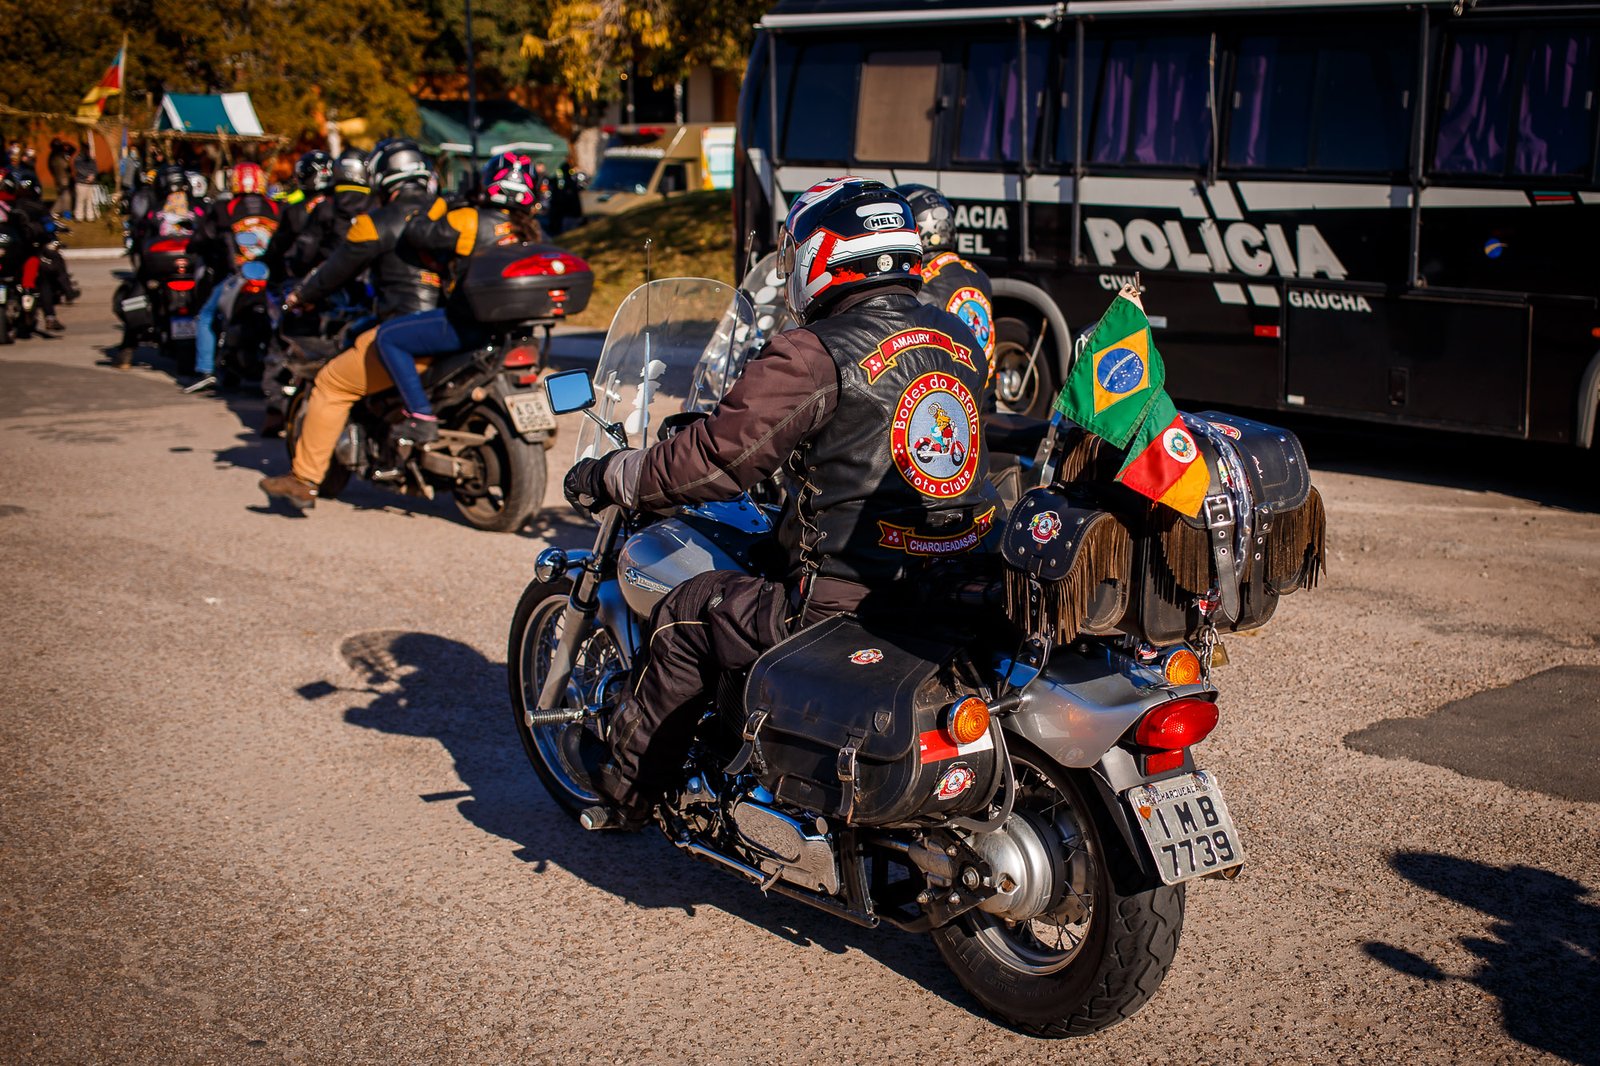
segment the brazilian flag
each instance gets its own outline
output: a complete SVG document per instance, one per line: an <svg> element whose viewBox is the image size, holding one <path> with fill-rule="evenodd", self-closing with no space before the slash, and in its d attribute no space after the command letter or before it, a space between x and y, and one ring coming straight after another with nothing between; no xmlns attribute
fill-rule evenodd
<svg viewBox="0 0 1600 1066"><path fill-rule="evenodd" d="M1135 436L1156 398L1164 395L1164 367L1137 292L1130 285L1119 292L1087 340L1055 402L1055 410L1089 432L1125 449Z"/></svg>

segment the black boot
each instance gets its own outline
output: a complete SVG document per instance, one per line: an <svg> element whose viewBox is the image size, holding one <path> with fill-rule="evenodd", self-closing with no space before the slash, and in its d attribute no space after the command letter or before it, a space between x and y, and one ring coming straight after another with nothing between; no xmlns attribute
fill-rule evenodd
<svg viewBox="0 0 1600 1066"><path fill-rule="evenodd" d="M438 420L431 416L419 416L406 412L405 418L390 428L389 438L391 445L423 445L437 441L439 437Z"/></svg>

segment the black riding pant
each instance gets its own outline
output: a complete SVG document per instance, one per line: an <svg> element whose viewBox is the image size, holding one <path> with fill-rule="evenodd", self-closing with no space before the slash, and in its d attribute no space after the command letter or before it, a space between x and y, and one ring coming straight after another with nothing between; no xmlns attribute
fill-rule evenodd
<svg viewBox="0 0 1600 1066"><path fill-rule="evenodd" d="M724 672L744 670L788 633L792 610L788 590L781 584L734 571L712 571L695 576L667 593L652 614L652 632L634 671L633 689L620 700L607 734L612 761L601 771L600 788L626 814L643 817L683 763L704 705L702 696Z"/></svg>

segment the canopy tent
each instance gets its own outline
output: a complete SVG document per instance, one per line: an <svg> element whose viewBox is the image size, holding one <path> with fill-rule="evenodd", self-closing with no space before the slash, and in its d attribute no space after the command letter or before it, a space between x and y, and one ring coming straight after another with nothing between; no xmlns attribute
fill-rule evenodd
<svg viewBox="0 0 1600 1066"><path fill-rule="evenodd" d="M520 150L553 170L568 157L568 142L553 131L534 113L511 101L480 101L477 106L478 134L478 162L504 150ZM471 151L471 135L467 124L467 101L418 100L417 104L421 125L420 145L428 154L456 156L454 169L465 170Z"/></svg>
<svg viewBox="0 0 1600 1066"><path fill-rule="evenodd" d="M262 137L264 133L248 93L229 93L214 95L167 93L163 97L152 128L157 131L220 135L232 137Z"/></svg>

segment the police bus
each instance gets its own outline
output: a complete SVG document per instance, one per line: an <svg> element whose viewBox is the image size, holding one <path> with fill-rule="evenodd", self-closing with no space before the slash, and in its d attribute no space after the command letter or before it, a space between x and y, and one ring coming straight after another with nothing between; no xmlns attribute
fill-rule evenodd
<svg viewBox="0 0 1600 1066"><path fill-rule="evenodd" d="M787 201L816 180L843 172L940 187L957 207L962 251L995 277L1000 396L1009 408L1043 413L1062 377L1074 332L1090 327L1118 287L1140 273L1172 393L1184 401L1303 412L1593 446L1600 398L1600 199L1596 152L1600 3L1469 0L1071 0L1058 4L973 0L780 0L762 21L741 94L735 187L736 233L769 251Z"/></svg>

